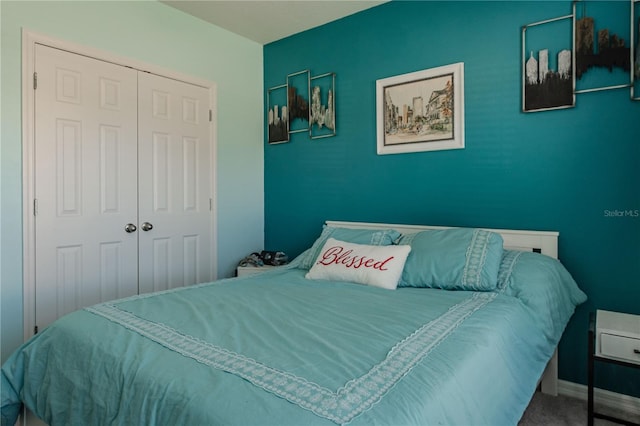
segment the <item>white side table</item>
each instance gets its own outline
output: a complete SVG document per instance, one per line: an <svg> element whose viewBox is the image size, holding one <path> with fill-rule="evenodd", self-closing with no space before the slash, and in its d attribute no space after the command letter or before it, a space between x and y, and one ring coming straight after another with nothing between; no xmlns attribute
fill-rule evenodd
<svg viewBox="0 0 640 426"><path fill-rule="evenodd" d="M597 310L595 314L590 315L588 338L588 425L593 426L595 417L630 426L640 426L638 424L595 412L594 407L594 373L596 361L614 364L632 368L640 368L640 315L635 315L601 310Z"/></svg>
<svg viewBox="0 0 640 426"><path fill-rule="evenodd" d="M237 277L241 277L251 275L262 273L275 268L275 266L269 265L265 265L261 266L237 266L236 273Z"/></svg>

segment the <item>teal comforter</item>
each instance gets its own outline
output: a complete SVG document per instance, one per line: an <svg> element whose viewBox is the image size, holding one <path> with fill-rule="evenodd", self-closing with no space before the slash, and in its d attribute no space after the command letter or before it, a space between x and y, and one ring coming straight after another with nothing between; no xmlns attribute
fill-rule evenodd
<svg viewBox="0 0 640 426"><path fill-rule="evenodd" d="M23 404L50 425L152 425L328 425L333 424L378 425L515 425L522 415L576 305L584 300L584 295L556 260L549 272L536 278L536 273L512 271L507 286L496 292L472 292L403 287L394 291L342 282L304 280L305 270L290 266L263 274L141 296L98 305L65 316L24 344L2 367L2 425L13 425ZM543 256L533 255L533 264Z"/></svg>

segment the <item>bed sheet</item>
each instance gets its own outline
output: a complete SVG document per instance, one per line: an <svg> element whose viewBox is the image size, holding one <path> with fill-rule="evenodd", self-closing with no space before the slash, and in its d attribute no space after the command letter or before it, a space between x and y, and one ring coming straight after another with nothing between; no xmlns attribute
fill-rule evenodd
<svg viewBox="0 0 640 426"><path fill-rule="evenodd" d="M36 415L52 425L111 424L150 424L327 425L331 424L382 425L469 424L517 425L565 325L548 334L525 303L507 291L482 293L405 287L394 291L343 282L305 280L306 271L293 265L267 273L130 298L88 308L63 317L23 345L2 367L2 425L12 425L22 400Z"/></svg>

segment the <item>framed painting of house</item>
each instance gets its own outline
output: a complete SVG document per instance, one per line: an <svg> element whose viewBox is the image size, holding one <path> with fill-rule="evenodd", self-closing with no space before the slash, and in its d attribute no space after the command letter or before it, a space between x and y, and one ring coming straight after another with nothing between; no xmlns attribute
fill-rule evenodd
<svg viewBox="0 0 640 426"><path fill-rule="evenodd" d="M447 65L378 80L376 84L377 130L377 155L464 148L464 62Z"/></svg>

